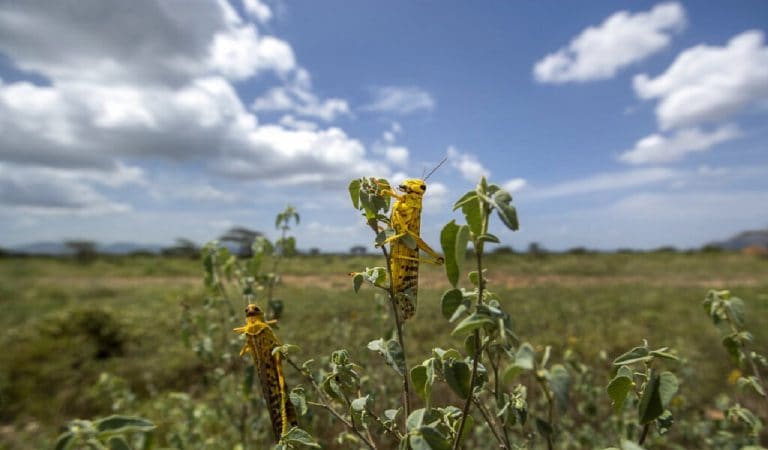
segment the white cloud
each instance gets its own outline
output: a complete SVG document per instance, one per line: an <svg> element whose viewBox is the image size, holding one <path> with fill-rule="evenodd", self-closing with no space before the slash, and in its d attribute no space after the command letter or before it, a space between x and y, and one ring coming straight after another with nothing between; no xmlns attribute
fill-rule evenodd
<svg viewBox="0 0 768 450"><path fill-rule="evenodd" d="M523 189L527 186L527 181L522 178L514 178L509 180L502 185L502 188L511 193L518 192Z"/></svg>
<svg viewBox="0 0 768 450"><path fill-rule="evenodd" d="M51 169L27 168L0 164L0 204L7 208L33 214L76 214L81 215L108 214L130 211L130 206L124 203L110 201L97 191L81 177L76 177L70 172Z"/></svg>
<svg viewBox="0 0 768 450"><path fill-rule="evenodd" d="M363 107L363 110L404 115L419 111L430 111L434 110L436 103L432 95L428 92L420 88L413 86L386 86L373 89L373 99L371 103Z"/></svg>
<svg viewBox="0 0 768 450"><path fill-rule="evenodd" d="M662 182L675 180L684 176L681 172L665 168L648 168L621 172L596 174L585 178L565 182L548 187L532 190L527 196L531 198L550 198L571 196L604 191L612 191L655 184Z"/></svg>
<svg viewBox="0 0 768 450"><path fill-rule="evenodd" d="M536 81L545 83L581 82L611 78L621 69L644 59L668 46L674 33L679 32L685 26L685 11L679 3L663 3L657 5L649 11L632 14L627 11L620 11L611 15L600 25L586 28L566 46L546 56L535 64L533 71Z"/></svg>
<svg viewBox="0 0 768 450"><path fill-rule="evenodd" d="M396 136L402 133L402 129L401 125L397 122L393 122L389 130L385 130L382 134L382 138L386 143L391 144L395 142Z"/></svg>
<svg viewBox="0 0 768 450"><path fill-rule="evenodd" d="M258 0L244 0L242 1L245 12L250 16L254 18L260 22L263 23L270 21L273 16L273 14L270 7L262 1Z"/></svg>
<svg viewBox="0 0 768 450"><path fill-rule="evenodd" d="M384 153L387 160L388 161L398 166L402 167L406 167L408 163L409 157L409 152L407 148L402 146L389 146L384 149Z"/></svg>
<svg viewBox="0 0 768 450"><path fill-rule="evenodd" d="M337 117L351 114L348 103L344 99L332 98L321 101L311 90L311 79L308 72L303 69L299 69L294 80L285 86L276 87L269 90L263 95L254 100L251 106L254 111L261 112L290 111L299 115L317 118L327 121L334 121Z"/></svg>
<svg viewBox="0 0 768 450"><path fill-rule="evenodd" d="M254 25L244 22L226 2L148 2L132 4L132 14L120 14L121 3L108 4L115 10L98 23L85 19L89 12L78 5L39 7L34 2L10 6L0 4L0 49L17 67L37 72L50 81L43 86L23 81L8 83L0 80L0 119L2 161L70 173L68 183L80 183L97 195L96 188L139 182L144 174L139 167L126 165L123 161L140 162L149 155L153 160L201 163L217 174L254 180L293 183L335 184L348 177L372 174L387 176L390 168L383 162L371 162L362 144L337 128L320 129L309 122L284 117L279 124L263 125L243 104L231 81L270 70L285 78L302 114L329 118L350 111L344 100L319 101L312 91L309 73L297 65L289 44L269 36L259 36ZM210 197L218 195L210 190L199 195ZM44 33L30 32L30 28L52 31Z"/></svg>
<svg viewBox="0 0 768 450"><path fill-rule="evenodd" d="M296 118L292 115L288 114L280 118L279 123L283 126L290 129L305 131L315 131L319 128L317 124L313 122L308 121L300 120Z"/></svg>
<svg viewBox="0 0 768 450"><path fill-rule="evenodd" d="M285 74L296 68L295 56L291 47L286 42L271 36L259 37L255 27L251 23L220 32L214 38L210 48L210 64L213 69L232 79L240 80L250 78L259 71L270 70Z"/></svg>
<svg viewBox="0 0 768 450"><path fill-rule="evenodd" d="M200 201L214 202L221 203L235 203L240 197L236 194L228 193L207 184L196 186L190 186L181 190L177 190L177 197Z"/></svg>
<svg viewBox="0 0 768 450"><path fill-rule="evenodd" d="M467 153L462 153L452 146L447 148L448 160L454 168L458 170L465 179L473 183L477 183L483 176L487 178L490 176L490 171L481 164L475 155Z"/></svg>
<svg viewBox="0 0 768 450"><path fill-rule="evenodd" d="M740 130L735 125L724 125L711 132L703 131L698 128L688 128L680 129L670 136L666 136L657 133L645 137L636 142L634 147L622 153L618 158L623 162L636 165L643 164L653 164L666 163L680 160L690 153L706 151L718 144L738 138L741 134Z"/></svg>
<svg viewBox="0 0 768 450"><path fill-rule="evenodd" d="M666 129L722 120L742 111L747 105L768 101L768 52L762 31L752 30L734 36L725 47L700 45L684 50L664 72L654 79L645 74L637 75L634 79L634 89L641 99L659 99L656 115L661 128Z"/></svg>

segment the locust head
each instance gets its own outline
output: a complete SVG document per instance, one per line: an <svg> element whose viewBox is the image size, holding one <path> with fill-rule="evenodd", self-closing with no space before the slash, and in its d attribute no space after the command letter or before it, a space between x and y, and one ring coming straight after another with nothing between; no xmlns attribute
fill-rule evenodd
<svg viewBox="0 0 768 450"><path fill-rule="evenodd" d="M249 322L254 321L264 321L264 315L261 309L257 306L253 304L248 304L245 309L246 318Z"/></svg>
<svg viewBox="0 0 768 450"><path fill-rule="evenodd" d="M405 194L412 194L416 195L420 197L424 195L427 187L423 179L405 179L398 187L398 189Z"/></svg>

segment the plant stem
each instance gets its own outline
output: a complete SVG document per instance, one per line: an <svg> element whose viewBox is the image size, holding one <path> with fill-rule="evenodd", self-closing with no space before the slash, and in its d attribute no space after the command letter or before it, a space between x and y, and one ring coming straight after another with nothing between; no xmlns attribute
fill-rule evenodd
<svg viewBox="0 0 768 450"><path fill-rule="evenodd" d="M476 406L485 420L494 436L499 443L499 448L504 449L509 449L508 443L505 443L502 437L495 428L494 423L491 419L489 414L482 405L481 402L476 399L473 399L473 402Z"/></svg>
<svg viewBox="0 0 768 450"><path fill-rule="evenodd" d="M404 416L404 426L411 411L410 398L410 391L409 374L407 360L407 356L402 329L402 320L399 314L396 304L394 290L392 282L391 258L385 247L382 246L382 251L385 257L387 271L389 282L389 296L397 331L398 340L402 351L404 368L403 378Z"/></svg>
<svg viewBox="0 0 768 450"><path fill-rule="evenodd" d="M547 382L544 378L537 375L535 378L543 392L548 403L548 422L554 431L554 400L553 395L549 387ZM547 446L548 450L553 450L553 443L551 433L547 433L546 436L547 442Z"/></svg>
<svg viewBox="0 0 768 450"><path fill-rule="evenodd" d="M645 424L639 439L638 444L642 446L647 436L650 426L650 422L646 424Z"/></svg>
<svg viewBox="0 0 768 450"><path fill-rule="evenodd" d="M374 450L378 450L373 440L370 440L360 432L354 424L343 417L332 407L328 404L326 395L311 375L311 374L302 369L290 358L286 355L284 355L284 359L292 367L309 381L313 388L318 393L318 397L322 400L322 403L307 401L307 404L325 409L329 412L346 426L356 435L360 438L369 449Z"/></svg>
<svg viewBox="0 0 768 450"><path fill-rule="evenodd" d="M472 401L474 394L474 388L476 383L478 362L482 354L480 340L480 334L478 328L474 332L474 350L472 370L470 378L469 393L462 410L462 414L459 426L453 446L453 450L458 450L460 443L460 439ZM482 268L483 242L474 241L473 244L475 249L478 277L478 288L477 305L482 303L483 294L485 283ZM488 218L488 208L483 203L483 222L482 229L484 234L487 230Z"/></svg>
<svg viewBox="0 0 768 450"><path fill-rule="evenodd" d="M362 434L353 423L347 420L327 404L308 401L307 404L313 406L322 408L328 411L351 430L356 436L358 436L367 447L372 450L377 450L377 447Z"/></svg>

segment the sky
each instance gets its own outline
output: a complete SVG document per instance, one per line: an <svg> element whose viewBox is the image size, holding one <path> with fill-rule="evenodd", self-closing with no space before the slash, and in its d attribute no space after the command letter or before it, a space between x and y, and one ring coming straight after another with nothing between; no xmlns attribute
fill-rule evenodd
<svg viewBox="0 0 768 450"><path fill-rule="evenodd" d="M490 227L505 244L521 250L534 241L547 249L697 247L747 229L768 228L768 2L757 0L669 2L621 1L454 1L240 0L28 1L0 0L0 246L70 239L167 245L182 237L204 244L233 226L245 226L275 237L274 218L288 203L298 209L302 221L294 231L299 248L338 251L372 243L373 237L349 199L347 183L360 176L380 176L393 181L422 176L446 157L448 161L428 179L422 219L422 236L438 249L440 228L451 219L464 220L450 206L483 176L512 192L522 226L514 234L496 220Z"/></svg>

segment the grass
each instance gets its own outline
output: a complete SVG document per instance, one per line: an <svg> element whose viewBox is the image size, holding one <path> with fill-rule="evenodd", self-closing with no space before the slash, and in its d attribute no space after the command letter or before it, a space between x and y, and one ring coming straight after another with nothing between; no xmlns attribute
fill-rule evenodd
<svg viewBox="0 0 768 450"><path fill-rule="evenodd" d="M146 256L104 257L85 265L63 258L0 258L0 323L2 327L0 361L0 446L12 447L31 425L39 439L52 439L61 425L74 418L109 414L109 407L92 388L102 371L121 375L143 399L171 389L200 394L204 384L204 367L180 339L179 321L182 305L197 307L204 296L200 261ZM718 335L700 306L708 288L727 288L747 301L747 327L753 332L758 348L768 346L768 259L732 253L669 253L569 254L488 256L490 289L498 293L513 318L517 335L539 346L552 345L558 358L569 347L608 381L611 359L646 338L652 346L670 345L696 369L683 374L686 407L692 410L710 407L716 394L730 388L724 383L731 369ZM382 264L380 257L316 255L284 260L284 284L278 287L278 297L285 301L286 311L278 331L283 341L301 346L300 359L320 358L343 346L364 366L380 367L380 359L364 348L366 343L385 334L390 328L389 310L375 300L372 288L353 294L347 272ZM435 345L442 345L453 327L440 315L439 296L448 286L438 266L422 265L418 315L406 325L410 364L420 362ZM462 341L451 337L450 345L461 349Z"/></svg>

